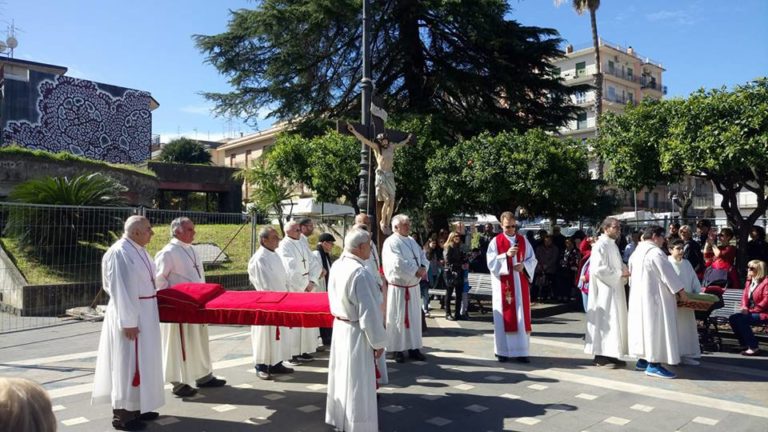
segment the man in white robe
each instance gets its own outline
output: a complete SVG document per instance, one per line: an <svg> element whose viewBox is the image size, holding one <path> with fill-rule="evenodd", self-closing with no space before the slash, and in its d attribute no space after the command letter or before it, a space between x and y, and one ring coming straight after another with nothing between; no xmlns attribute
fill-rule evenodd
<svg viewBox="0 0 768 432"><path fill-rule="evenodd" d="M506 362L511 358L522 363L529 363L529 341L531 329L530 302L530 284L532 283L537 262L533 248L524 236L517 233L517 223L512 212L503 212L500 217L503 232L495 237L489 244L486 259L492 278L492 299L494 330L495 354L499 362Z"/></svg>
<svg viewBox="0 0 768 432"><path fill-rule="evenodd" d="M590 282L586 313L585 353L594 355L593 365L613 368L626 366L626 362L619 358L628 354L627 339L627 304L625 288L625 279L629 274L616 241L621 235L620 220L609 216L603 221L601 228L603 233L593 245L590 261Z"/></svg>
<svg viewBox="0 0 768 432"><path fill-rule="evenodd" d="M339 430L349 432L378 432L378 419L376 393L375 359L382 357L387 340L379 303L376 297L377 285L363 263L370 255L370 239L368 233L362 230L351 230L345 238L344 254L333 264L330 274L328 290L331 313L335 316L328 372L328 384L325 422Z"/></svg>
<svg viewBox="0 0 768 432"><path fill-rule="evenodd" d="M398 214L391 219L393 233L385 240L382 250L382 255L384 275L388 286L386 315L387 351L395 352L395 360L402 364L405 360L404 350L408 350L410 358L421 361L427 360L421 352L422 344L422 329L420 291L420 281L426 274L429 263L423 250L413 238L408 235L410 231L410 220L406 215Z"/></svg>
<svg viewBox="0 0 768 432"><path fill-rule="evenodd" d="M381 266L378 249L376 244L371 238L370 242L371 252L369 258L365 260L364 265L376 283L377 289L375 293L377 302L381 305L382 317L386 317L386 301L387 287L382 278L379 270ZM377 381L380 386L388 384L388 371L386 363L386 355L383 355L376 360L379 375ZM363 212L355 216L355 224L352 229L361 229L370 233L370 219L368 215Z"/></svg>
<svg viewBox="0 0 768 432"><path fill-rule="evenodd" d="M154 233L148 220L142 216L131 216L125 221L123 237L110 247L102 259L102 278L103 288L110 297L102 327L96 364L92 397L92 403L111 402L113 413L112 426L119 430L139 430L147 427L143 420L154 420L160 415L153 411L164 405L164 390L159 319L155 288L155 266L145 248Z"/></svg>
<svg viewBox="0 0 768 432"><path fill-rule="evenodd" d="M687 365L695 366L700 364L701 352L698 335L697 324L694 311L688 308L677 307L677 327L679 350L682 364ZM688 260L683 258L685 251L686 241L682 239L675 239L668 244L671 255L667 258L673 266L680 279L683 284L686 294L698 294L701 290L701 285L692 265Z"/></svg>
<svg viewBox="0 0 768 432"><path fill-rule="evenodd" d="M282 361L291 357L290 353L292 332L285 328L274 326L251 326L253 356L258 378L266 380L271 379L273 374L282 374L295 372L294 370L283 365ZM249 278L256 291L266 291L289 292L288 277L280 257L275 251L279 244L280 240L276 230L270 225L261 229L259 233L259 241L261 246L251 258L248 265Z"/></svg>
<svg viewBox="0 0 768 432"><path fill-rule="evenodd" d="M281 258L288 277L288 284L291 292L311 292L316 291L320 272L313 267L316 262L315 258L306 242L301 240L301 231L299 223L295 221L289 221L284 228L286 236L280 241L277 251ZM290 352L292 356L288 364L295 365L312 361L315 359L308 353L317 351L318 346L319 330L315 328L290 328L292 334Z"/></svg>
<svg viewBox="0 0 768 432"><path fill-rule="evenodd" d="M314 281L318 286L322 278L323 280L327 273L323 266L321 259L313 253L311 262L310 263L310 280ZM302 242L306 245L307 249L312 250L308 239L313 233L315 228L314 223L311 218L305 218L298 221L301 233L300 238Z"/></svg>
<svg viewBox="0 0 768 432"><path fill-rule="evenodd" d="M190 397L196 394L197 390L188 384L195 382L198 387L221 387L227 382L213 376L210 357L208 328L207 324L162 323L161 328L163 347L163 361L166 381L173 385L172 392L179 397ZM170 229L172 238L168 244L155 255L157 289L161 290L182 283L205 283L205 276L201 257L195 251L192 245L195 235L195 225L189 218L182 217L172 220Z"/></svg>
<svg viewBox="0 0 768 432"><path fill-rule="evenodd" d="M645 375L663 378L675 378L676 374L663 367L661 363L675 365L680 362L679 346L677 334L677 300L687 301L687 297L683 288L683 284L661 248L665 241L664 230L657 226L650 226L644 230L641 242L629 260L630 282L630 295L628 315L628 332L629 354L639 359L636 365L636 369L645 371Z"/></svg>

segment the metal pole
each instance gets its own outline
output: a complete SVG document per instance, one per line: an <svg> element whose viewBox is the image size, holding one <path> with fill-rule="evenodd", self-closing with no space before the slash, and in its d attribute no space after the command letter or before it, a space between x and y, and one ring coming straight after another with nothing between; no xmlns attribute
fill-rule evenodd
<svg viewBox="0 0 768 432"><path fill-rule="evenodd" d="M365 129L365 136L371 141L371 122L370 109L373 85L371 77L371 66L370 35L371 25L369 13L370 11L370 0L363 0L363 9L362 58L363 68L362 78L360 84L362 97L361 100L361 122ZM358 206L361 212L366 212L371 220L372 227L369 227L375 241L377 231L376 227L375 194L370 191L371 185L370 176L371 172L370 167L370 149L366 145L361 143L360 162L361 169L359 174L360 180L360 194L358 200Z"/></svg>

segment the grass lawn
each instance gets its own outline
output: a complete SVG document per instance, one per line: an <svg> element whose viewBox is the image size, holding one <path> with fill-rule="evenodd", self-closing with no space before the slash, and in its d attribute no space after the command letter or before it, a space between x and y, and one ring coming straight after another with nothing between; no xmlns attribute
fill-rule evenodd
<svg viewBox="0 0 768 432"><path fill-rule="evenodd" d="M100 280L100 266L102 256L108 246L92 243L82 243L76 247L71 247L57 251L53 256L43 260L22 251L13 239L2 237L0 243L30 284L45 284L96 281ZM251 253L251 225L246 225L239 231L242 225L228 224L215 224L203 225L196 225L196 233L195 243L212 243L222 248L229 244L224 252L229 257L229 261L205 269L207 275L218 275L238 273L246 273ZM154 226L155 234L147 249L153 257L169 240L168 226ZM314 250L319 234L315 233L309 239L310 248ZM338 257L341 251L339 245L335 245L332 255Z"/></svg>

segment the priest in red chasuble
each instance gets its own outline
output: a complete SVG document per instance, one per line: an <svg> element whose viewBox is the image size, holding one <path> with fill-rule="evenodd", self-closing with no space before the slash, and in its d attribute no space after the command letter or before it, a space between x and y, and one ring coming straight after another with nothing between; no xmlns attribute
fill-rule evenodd
<svg viewBox="0 0 768 432"><path fill-rule="evenodd" d="M523 235L517 234L517 222L511 212L503 212L500 218L503 233L496 236L489 244L486 257L492 278L492 297L495 347L495 355L501 363L512 359L524 363L529 363L529 340L531 329L530 298L530 288L537 262L532 246Z"/></svg>

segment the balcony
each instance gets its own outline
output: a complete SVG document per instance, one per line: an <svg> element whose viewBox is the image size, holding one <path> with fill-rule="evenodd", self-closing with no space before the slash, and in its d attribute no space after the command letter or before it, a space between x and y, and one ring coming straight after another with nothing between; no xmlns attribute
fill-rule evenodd
<svg viewBox="0 0 768 432"><path fill-rule="evenodd" d="M624 105L628 103L629 99L624 96L614 95L605 95L603 99L608 102L611 103L623 104Z"/></svg>
<svg viewBox="0 0 768 432"><path fill-rule="evenodd" d="M612 76L634 83L640 83L640 78L634 74L630 75L625 72L621 71L617 69L608 69L604 74Z"/></svg>

